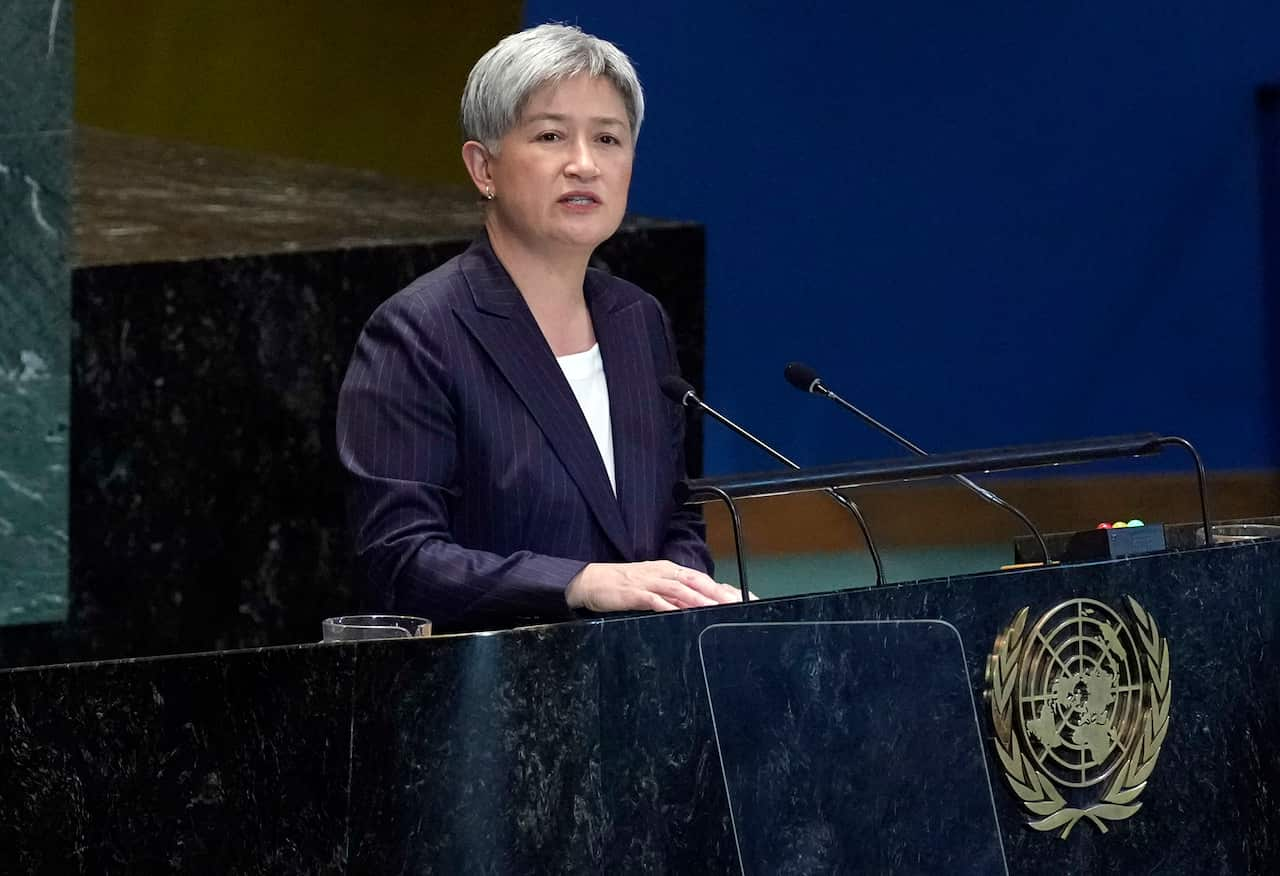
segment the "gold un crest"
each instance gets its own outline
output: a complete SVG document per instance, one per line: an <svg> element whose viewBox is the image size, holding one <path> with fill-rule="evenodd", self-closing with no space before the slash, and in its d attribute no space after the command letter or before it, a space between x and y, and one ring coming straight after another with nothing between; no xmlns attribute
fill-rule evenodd
<svg viewBox="0 0 1280 876"><path fill-rule="evenodd" d="M1028 607L1020 610L1004 634L997 639L987 668L988 697L994 729L996 750L1010 784L1026 809L1036 817L1028 825L1039 831L1061 830L1064 840L1079 821L1086 818L1105 834L1108 822L1130 818L1141 806L1139 799L1154 768L1167 732L1171 695L1169 649L1154 620L1135 600L1126 596L1130 624L1108 605L1091 599L1075 599L1056 606L1027 628Z"/></svg>

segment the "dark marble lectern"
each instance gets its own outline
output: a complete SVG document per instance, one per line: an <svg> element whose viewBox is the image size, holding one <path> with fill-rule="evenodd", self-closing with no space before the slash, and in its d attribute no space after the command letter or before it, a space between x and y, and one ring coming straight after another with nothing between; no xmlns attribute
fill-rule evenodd
<svg viewBox="0 0 1280 876"><path fill-rule="evenodd" d="M1280 629L1280 541L1054 568L969 576L653 616L637 616L462 637L277 648L0 672L0 870L25 873L550 873L1008 872L1013 873L1272 873L1280 863L1280 678L1275 671ZM1111 822L1106 833L1082 822L1067 838L1033 829L992 748L984 678L992 642L1023 606L1039 612L1076 597L1118 606L1127 595L1141 602L1167 639L1172 703L1164 747L1133 818Z"/></svg>

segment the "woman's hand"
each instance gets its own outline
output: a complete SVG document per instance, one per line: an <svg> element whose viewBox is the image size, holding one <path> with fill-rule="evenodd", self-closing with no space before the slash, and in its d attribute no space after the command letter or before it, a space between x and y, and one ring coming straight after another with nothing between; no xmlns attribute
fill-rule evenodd
<svg viewBox="0 0 1280 876"><path fill-rule="evenodd" d="M663 560L631 563L589 563L566 587L566 601L571 608L583 608L596 612L639 610L667 611L693 607L741 602L739 589L715 581L705 573Z"/></svg>

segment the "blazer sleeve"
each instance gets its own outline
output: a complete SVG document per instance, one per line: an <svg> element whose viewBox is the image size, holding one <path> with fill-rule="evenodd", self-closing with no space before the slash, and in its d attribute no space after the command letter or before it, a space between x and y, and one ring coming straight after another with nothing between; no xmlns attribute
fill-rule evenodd
<svg viewBox="0 0 1280 876"><path fill-rule="evenodd" d="M683 566L700 570L714 576L714 563L705 540L705 522L699 505L674 506L667 525L662 548L662 557ZM671 453L677 478L686 478L688 473L685 449L686 409L674 403L669 403L665 406L672 421L668 433L671 437ZM664 309L655 301L661 323L661 356L655 349L655 360L663 370L659 374L679 374L680 370L676 354L676 347L670 321Z"/></svg>
<svg viewBox="0 0 1280 876"><path fill-rule="evenodd" d="M348 513L364 583L362 608L421 615L443 629L473 629L489 625L507 625L522 618L556 620L574 617L563 598L567 584L587 563L523 551L507 556L457 545L451 531L450 501L458 494L456 430L446 352L460 330L447 307L426 314L397 295L376 312L361 334L340 393L337 420L338 453L348 477Z"/></svg>

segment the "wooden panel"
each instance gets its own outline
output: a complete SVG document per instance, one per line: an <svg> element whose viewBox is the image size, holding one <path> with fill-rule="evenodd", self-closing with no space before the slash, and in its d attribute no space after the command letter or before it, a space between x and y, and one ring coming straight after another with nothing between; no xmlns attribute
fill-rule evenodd
<svg viewBox="0 0 1280 876"><path fill-rule="evenodd" d="M1029 515L1045 533L1093 528L1098 522L1138 517L1149 522L1174 523L1196 520L1200 515L1194 476L1188 473L1073 478L989 479L983 483ZM1026 532L1012 515L988 504L953 481L867 488L849 492L864 514L878 544L911 546L989 543L1009 539ZM745 540L751 551L769 553L862 550L862 538L849 514L822 494L801 494L740 502ZM1280 471L1243 471L1210 474L1209 500L1211 516L1220 520L1280 513ZM731 532L724 507L706 506L711 549L722 556L732 550Z"/></svg>

